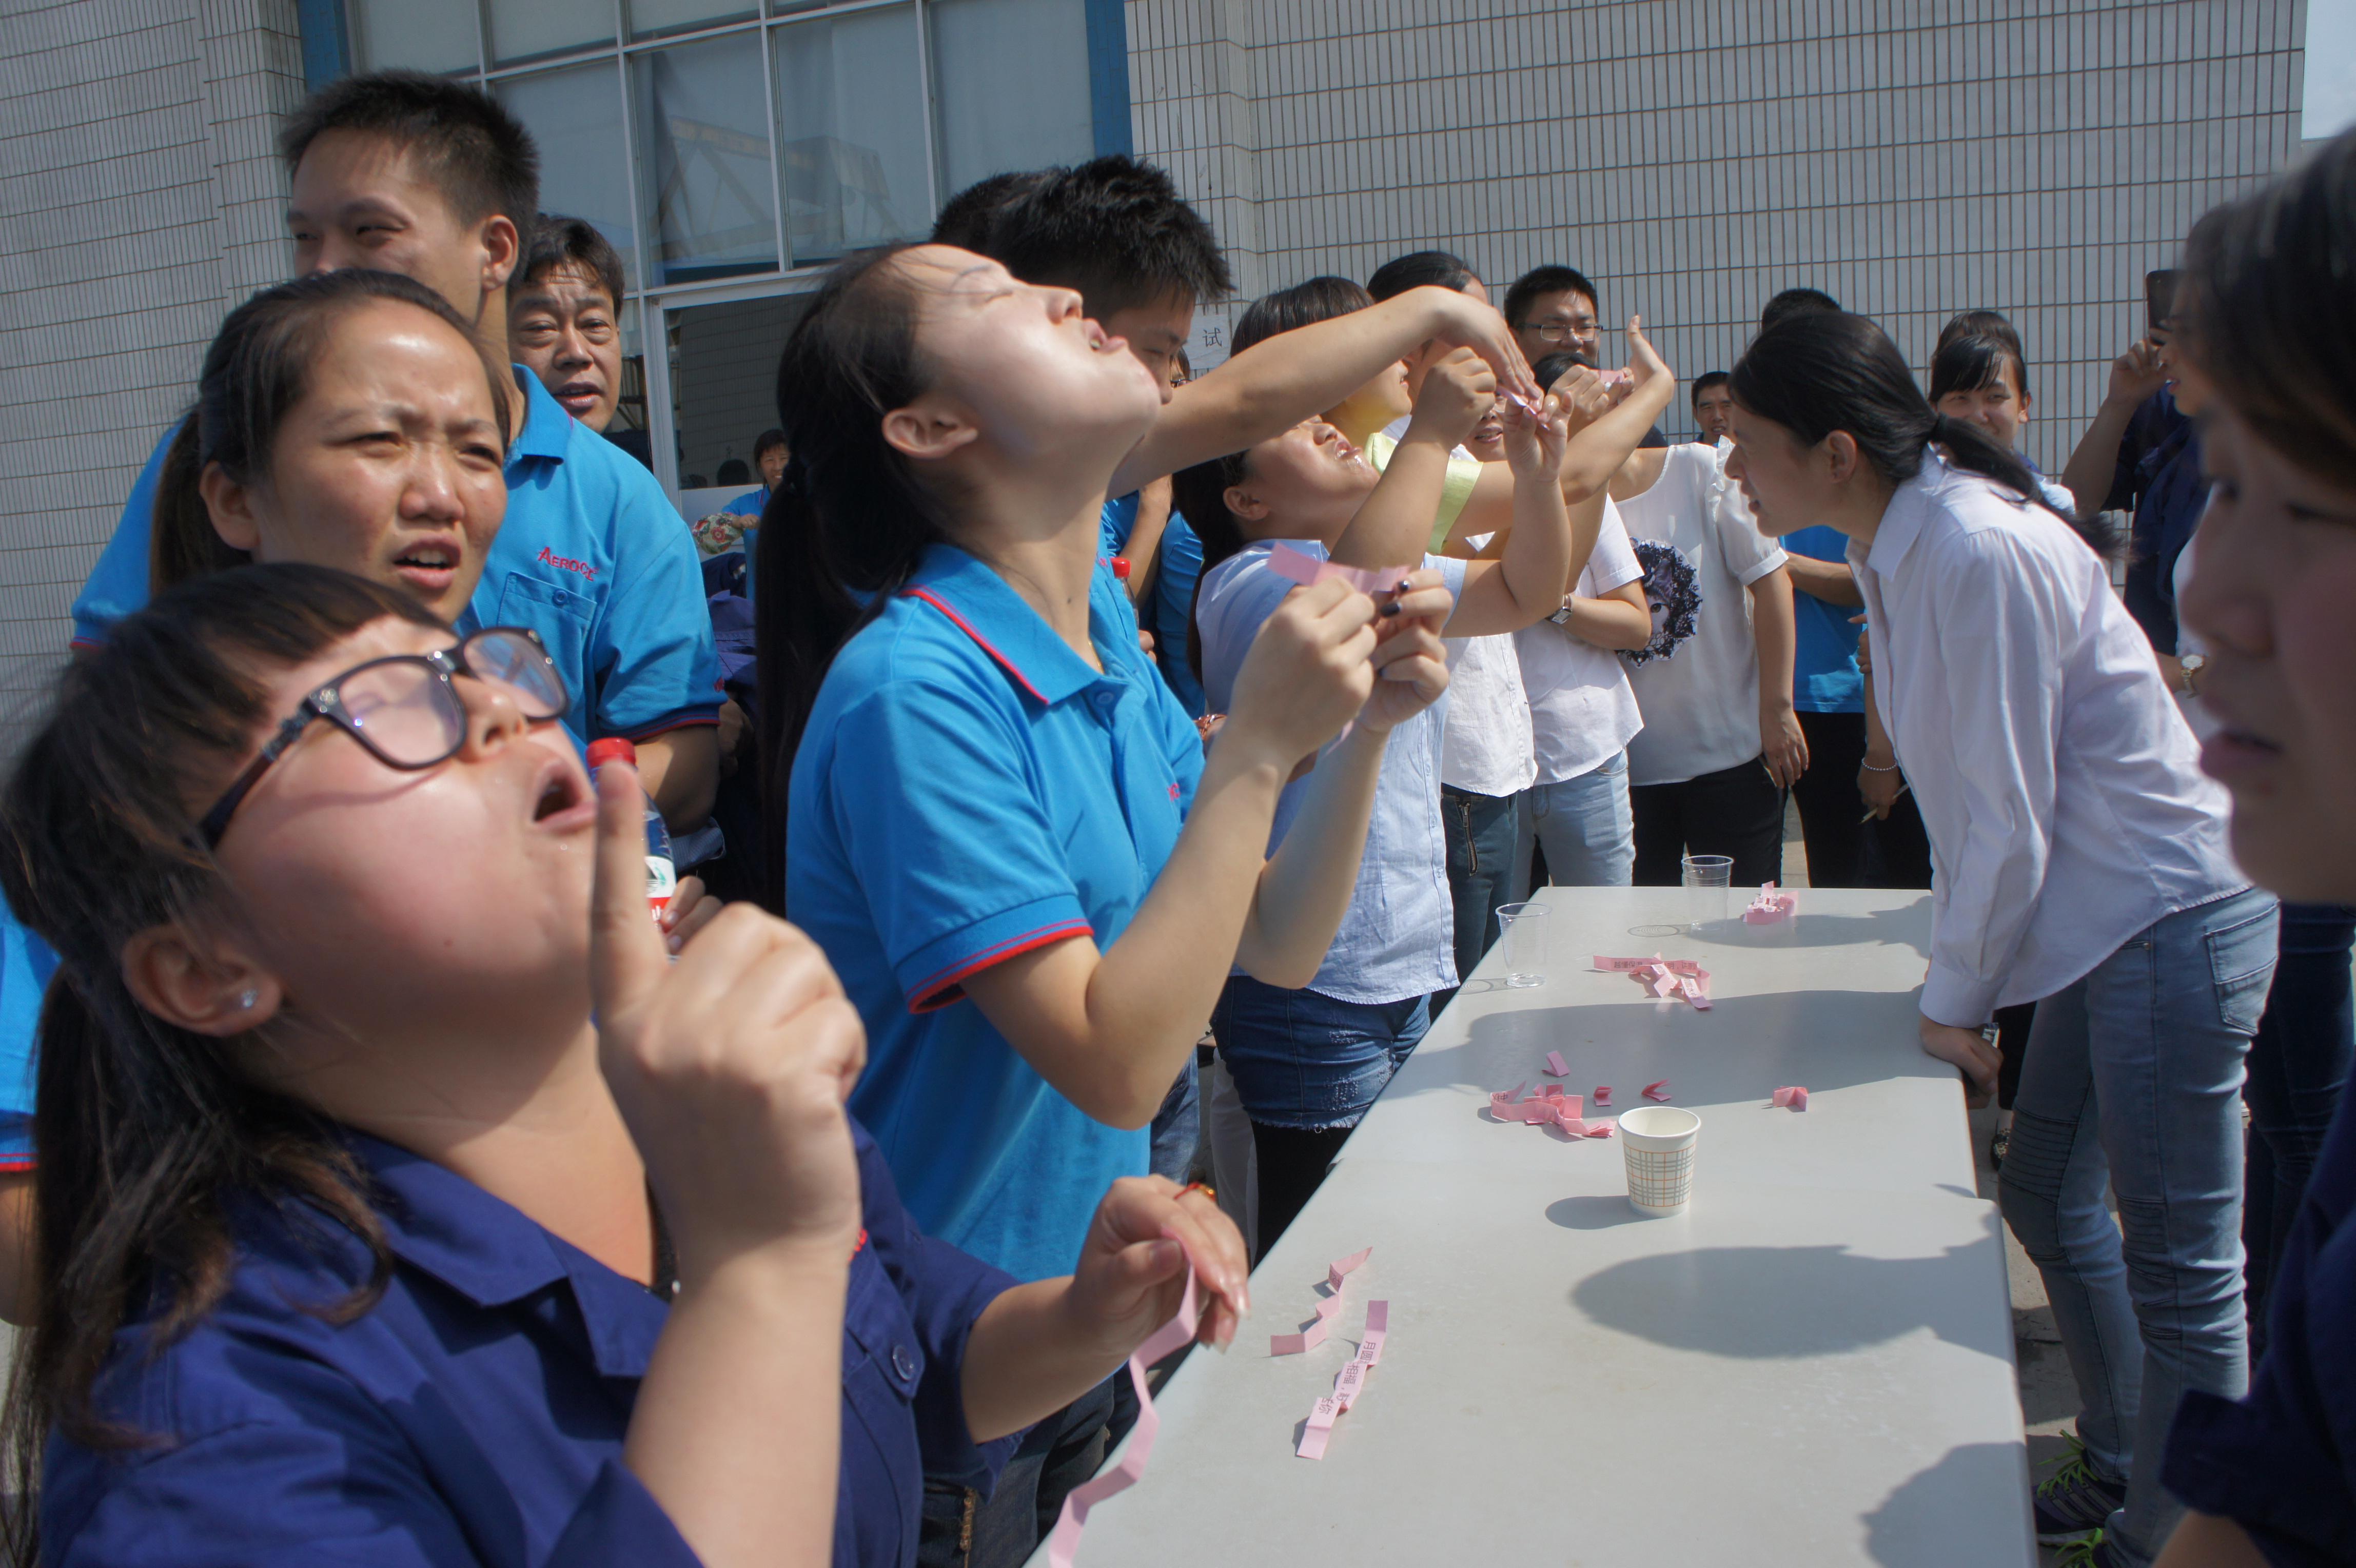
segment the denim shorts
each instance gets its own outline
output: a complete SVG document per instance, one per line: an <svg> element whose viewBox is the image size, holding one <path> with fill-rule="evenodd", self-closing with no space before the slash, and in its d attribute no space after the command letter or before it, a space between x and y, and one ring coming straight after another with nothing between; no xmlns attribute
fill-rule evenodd
<svg viewBox="0 0 2356 1568"><path fill-rule="evenodd" d="M1423 995L1384 1004L1359 1004L1334 999L1311 990L1281 990L1244 975L1230 976L1212 1019L1219 1051L1251 1121L1271 1126L1313 1132L1355 1127L1429 1028L1428 1001Z"/></svg>

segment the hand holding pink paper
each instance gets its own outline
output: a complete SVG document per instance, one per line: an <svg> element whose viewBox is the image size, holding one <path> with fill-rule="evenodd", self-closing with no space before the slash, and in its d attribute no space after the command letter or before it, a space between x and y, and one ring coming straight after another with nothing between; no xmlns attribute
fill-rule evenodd
<svg viewBox="0 0 2356 1568"><path fill-rule="evenodd" d="M1327 580L1339 580L1354 589L1373 596L1395 592L1416 564L1370 569L1344 566L1327 560L1320 560L1290 545L1279 542L1271 551L1268 568L1280 576L1305 586Z"/></svg>

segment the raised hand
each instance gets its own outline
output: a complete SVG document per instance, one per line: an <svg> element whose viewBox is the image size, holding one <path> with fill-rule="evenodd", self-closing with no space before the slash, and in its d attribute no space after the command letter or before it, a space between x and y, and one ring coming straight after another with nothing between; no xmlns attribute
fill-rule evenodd
<svg viewBox="0 0 2356 1568"><path fill-rule="evenodd" d="M591 965L601 1068L644 1161L672 1239L683 1287L692 1288L745 1260L849 1259L861 1212L860 1180L843 1102L864 1062L864 1030L821 951L798 929L746 903L728 906L704 919L692 911L680 924L692 926L676 963L646 908L644 798L634 768L612 762L599 771L596 854L591 912Z"/></svg>
<svg viewBox="0 0 2356 1568"><path fill-rule="evenodd" d="M1493 370L1499 386L1511 394L1535 403L1541 392L1515 338L1499 312L1488 303L1457 292L1431 286L1424 291L1434 296L1431 303L1440 320L1434 336L1444 342L1472 350Z"/></svg>
<svg viewBox="0 0 2356 1568"><path fill-rule="evenodd" d="M1643 331L1641 316L1632 316L1627 322L1625 332L1630 352L1628 373L1632 386L1640 388L1658 376L1674 380L1674 373Z"/></svg>
<svg viewBox="0 0 2356 1568"><path fill-rule="evenodd" d="M1371 733L1384 733L1427 708L1446 692L1450 679L1445 650L1440 634L1453 608L1454 599L1440 584L1438 572L1420 568L1407 576L1408 586L1377 621L1380 639L1372 657L1377 678L1360 714L1358 724Z"/></svg>
<svg viewBox="0 0 2356 1568"><path fill-rule="evenodd" d="M2136 338L2114 361L2109 371L2106 400L2139 404L2163 387L2169 376L2160 349L2147 338Z"/></svg>
<svg viewBox="0 0 2356 1568"><path fill-rule="evenodd" d="M1408 437L1436 439L1451 447L1462 442L1494 404L1499 378L1472 349L1458 348L1429 367L1416 398Z"/></svg>
<svg viewBox="0 0 2356 1568"><path fill-rule="evenodd" d="M1375 604L1369 596L1332 579L1292 591L1257 634L1237 675L1219 743L1222 747L1242 746L1289 769L1333 738L1359 712L1374 684Z"/></svg>
<svg viewBox="0 0 2356 1568"><path fill-rule="evenodd" d="M1558 394L1550 392L1536 415L1517 405L1506 404L1502 438L1508 467L1516 478L1554 478L1559 477L1569 433L1569 414Z"/></svg>

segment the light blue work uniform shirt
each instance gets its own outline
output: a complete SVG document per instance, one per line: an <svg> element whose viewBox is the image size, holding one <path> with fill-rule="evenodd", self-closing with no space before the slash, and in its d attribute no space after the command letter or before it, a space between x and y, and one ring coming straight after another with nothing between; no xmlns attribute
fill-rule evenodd
<svg viewBox="0 0 2356 1568"><path fill-rule="evenodd" d="M1161 542L1151 612L1157 659L1165 682L1190 715L1200 716L1208 711L1202 684L1195 677L1188 658L1188 632L1196 584L1202 573L1204 553L1200 539L1179 513L1173 512L1166 525Z"/></svg>
<svg viewBox="0 0 2356 1568"><path fill-rule="evenodd" d="M722 681L692 535L648 469L573 418L531 373L518 367L517 381L527 399L527 420L506 456L509 507L459 629L496 625L526 626L541 635L575 699L565 724L581 743L611 735L640 739L682 725L716 723ZM168 431L135 486L116 531L73 607L77 645L102 644L109 626L146 604L148 553L157 474L173 433Z"/></svg>
<svg viewBox="0 0 2356 1568"><path fill-rule="evenodd" d="M1856 607L1831 604L1794 585L1796 634L1794 682L1795 710L1818 713L1863 713L1863 675L1855 655L1861 628L1851 623L1851 618L1863 613ZM1847 536L1827 525L1815 525L1781 537L1777 542L1787 553L1847 565Z"/></svg>
<svg viewBox="0 0 2356 1568"><path fill-rule="evenodd" d="M0 901L0 1174L32 1168L31 1117L36 1103L33 1044L46 986L58 965L57 954L43 941L18 923L5 903Z"/></svg>
<svg viewBox="0 0 2356 1568"><path fill-rule="evenodd" d="M824 950L867 1027L869 1060L850 1104L882 1148L910 1210L926 1230L1027 1281L1069 1272L1099 1200L1114 1179L1148 1172L1149 1133L1095 1122L1042 1078L962 992L970 974L1021 953L1083 935L1107 949L1121 935L1174 848L1201 774L1202 742L1139 648L1119 586L1103 571L1092 579L1089 629L1102 671L1091 668L993 571L959 549L937 543L901 592L837 654L816 702L793 768L787 859L787 912Z"/></svg>
<svg viewBox="0 0 2356 1568"><path fill-rule="evenodd" d="M756 488L734 498L720 509L724 513L758 519L766 507L769 491L765 488Z"/></svg>
<svg viewBox="0 0 2356 1568"><path fill-rule="evenodd" d="M1440 769L1447 700L1443 697L1394 729L1385 751L1359 873L1351 901L1323 964L1306 989L1337 1000L1369 1004L1402 1001L1458 984L1453 951L1453 914L1440 811ZM1227 712L1237 673L1258 631L1296 585L1269 566L1275 541L1260 541L1217 564L1204 578L1199 608L1205 692L1215 712ZM1306 777L1290 783L1280 794L1269 844L1272 855L1302 807L1310 783ZM1462 597L1466 563L1428 554L1420 564L1438 570L1450 594ZM1280 542L1322 561L1327 547L1313 539Z"/></svg>

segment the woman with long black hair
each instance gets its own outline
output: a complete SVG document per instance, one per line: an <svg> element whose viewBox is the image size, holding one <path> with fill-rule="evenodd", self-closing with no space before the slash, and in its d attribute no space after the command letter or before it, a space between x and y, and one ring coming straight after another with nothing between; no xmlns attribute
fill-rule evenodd
<svg viewBox="0 0 2356 1568"><path fill-rule="evenodd" d="M1765 329L1732 371L1734 453L1728 463L1762 522L1804 516L1844 532L1874 632L1874 697L1921 802L1935 861L1931 963L1920 1006L1922 1049L1962 1069L1976 1101L1993 1090L1998 1059L1983 1033L1999 1005L2040 1004L2000 1183L2003 1213L2042 1273L2083 1397L2078 1451L2037 1493L2040 1539L2094 1538L2094 1561L2141 1567L2165 1541L2178 1511L2157 1484L2163 1437L2187 1390L2237 1395L2247 1379L2238 1246L2242 1065L2273 973L2275 900L2250 886L2227 851L2225 795L2199 771L2197 745L2167 691L2143 635L2111 590L2099 540L2049 506L2028 467L1976 425L1934 413L1887 336L1861 316L1818 312ZM2119 1225L2104 1207L2106 1180L2118 1195Z"/></svg>

